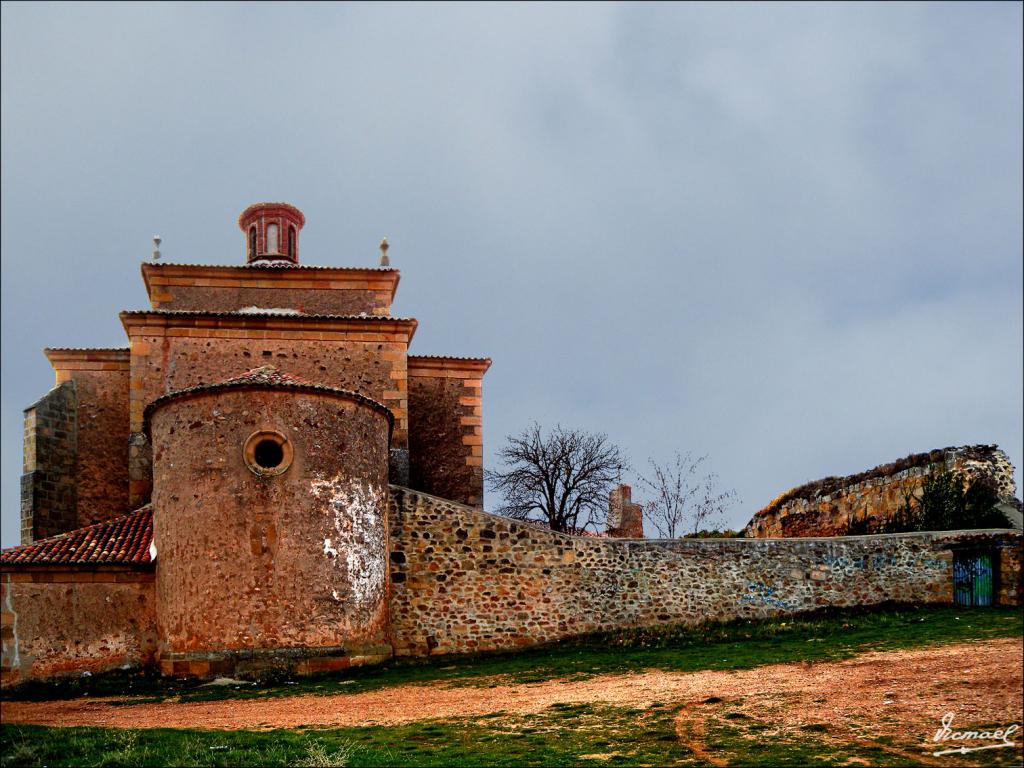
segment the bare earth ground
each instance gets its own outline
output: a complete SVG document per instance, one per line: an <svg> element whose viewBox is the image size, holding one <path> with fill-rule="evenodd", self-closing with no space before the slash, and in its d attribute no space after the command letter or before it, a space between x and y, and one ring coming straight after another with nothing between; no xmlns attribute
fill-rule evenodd
<svg viewBox="0 0 1024 768"><path fill-rule="evenodd" d="M735 712L772 724L773 730L760 737L798 733L816 725L827 725L829 733L851 740L889 741L925 745L938 728L943 714L953 712L955 730L1023 723L1024 638L1009 638L902 651L866 653L846 661L772 665L744 671L662 672L598 676L585 680L503 685L498 677L489 680L495 687L453 687L445 683L411 684L358 694L176 703L170 702L112 706L109 699L3 703L3 722L74 726L253 729L401 724L419 720L474 716L504 711L510 714L538 713L555 704L603 703L644 709L656 703L683 706L676 725L681 740L699 754L707 719ZM716 764L713 754L704 758Z"/></svg>

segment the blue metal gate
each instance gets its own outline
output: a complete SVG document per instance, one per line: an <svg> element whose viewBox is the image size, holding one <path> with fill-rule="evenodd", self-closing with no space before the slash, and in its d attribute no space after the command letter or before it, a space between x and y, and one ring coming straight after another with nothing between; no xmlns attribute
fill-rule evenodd
<svg viewBox="0 0 1024 768"><path fill-rule="evenodd" d="M954 556L954 601L956 605L973 606L988 606L993 604L993 556L988 553L959 553Z"/></svg>

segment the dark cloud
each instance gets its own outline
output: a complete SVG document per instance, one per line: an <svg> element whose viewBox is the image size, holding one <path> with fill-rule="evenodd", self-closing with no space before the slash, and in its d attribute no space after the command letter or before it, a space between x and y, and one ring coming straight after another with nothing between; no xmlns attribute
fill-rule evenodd
<svg viewBox="0 0 1024 768"><path fill-rule="evenodd" d="M1018 466L1022 460L1022 13L1020 4L677 4L598 5L4 4L2 8L2 350L3 544L17 542L22 409L53 384L42 346L123 345L117 311L146 303L137 267L160 232L168 260L237 264L245 248L233 220L253 200L284 199L306 211L302 253L306 263L372 265L382 235L403 275L395 309L422 321L413 348L420 353L490 354L496 361L485 383L485 441L488 452L531 420L606 431L642 466L649 455L666 460L675 448L711 453L710 465L742 497L729 522L738 525L781 490L815 477L856 471L913 452L951 444L999 442Z"/></svg>

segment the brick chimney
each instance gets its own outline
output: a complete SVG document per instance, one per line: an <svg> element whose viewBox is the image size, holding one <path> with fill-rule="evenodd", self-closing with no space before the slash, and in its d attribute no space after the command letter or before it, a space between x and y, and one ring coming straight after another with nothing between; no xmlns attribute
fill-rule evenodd
<svg viewBox="0 0 1024 768"><path fill-rule="evenodd" d="M297 265L299 249L298 234L305 222L304 216L300 210L286 203L264 203L251 205L243 211L238 220L239 227L246 234L247 256L247 264L262 261L287 261Z"/></svg>
<svg viewBox="0 0 1024 768"><path fill-rule="evenodd" d="M607 524L607 532L609 536L620 538L644 538L642 514L642 506L631 502L631 486L624 484L620 484L609 493L609 508Z"/></svg>

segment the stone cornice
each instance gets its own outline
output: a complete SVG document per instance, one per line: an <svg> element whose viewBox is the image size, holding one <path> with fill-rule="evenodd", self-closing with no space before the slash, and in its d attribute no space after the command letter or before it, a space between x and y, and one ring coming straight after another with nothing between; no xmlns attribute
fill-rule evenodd
<svg viewBox="0 0 1024 768"><path fill-rule="evenodd" d="M186 285L198 287L228 287L337 290L388 290L392 301L400 279L400 271L396 269L374 268L307 266L296 265L278 266L254 264L248 265L209 265L144 262L140 265L148 296L156 285Z"/></svg>
<svg viewBox="0 0 1024 768"><path fill-rule="evenodd" d="M45 348L44 353L54 369L103 370L128 370L130 362L130 350L126 348Z"/></svg>
<svg viewBox="0 0 1024 768"><path fill-rule="evenodd" d="M411 376L440 377L455 373L472 374L477 378L482 377L490 367L492 362L490 358L481 358L434 356L416 356L410 355L407 359L408 374Z"/></svg>
<svg viewBox="0 0 1024 768"><path fill-rule="evenodd" d="M414 318L397 318L386 316L362 316L290 314L235 312L176 311L169 310L121 311L120 318L128 336L137 335L142 328L179 329L190 329L195 332L187 334L200 336L203 329L214 330L219 329L249 331L294 331L364 333L370 334L393 333L404 335L407 342L411 341L418 324Z"/></svg>

